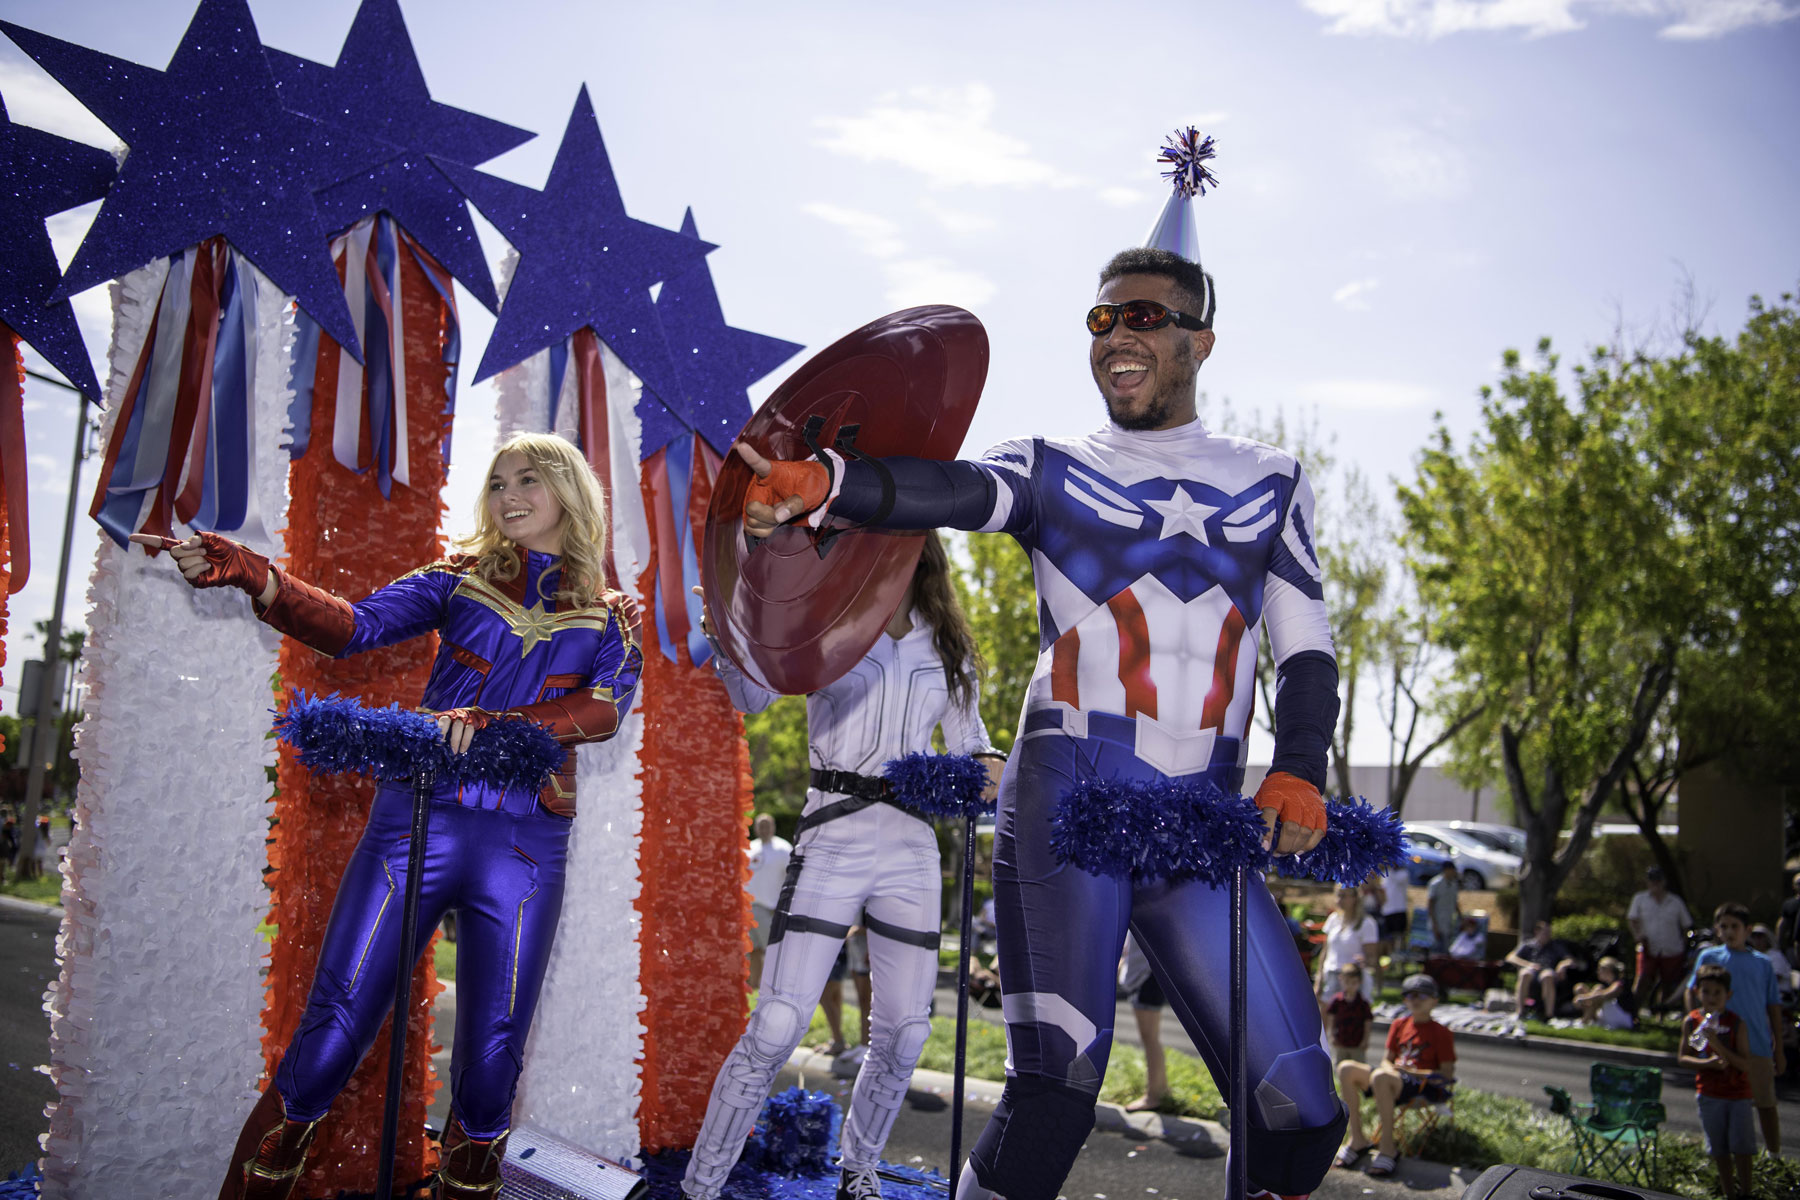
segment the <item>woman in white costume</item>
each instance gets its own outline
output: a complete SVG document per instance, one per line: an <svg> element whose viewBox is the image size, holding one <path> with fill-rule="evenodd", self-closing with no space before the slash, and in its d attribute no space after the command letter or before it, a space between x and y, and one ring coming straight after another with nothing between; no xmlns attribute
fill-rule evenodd
<svg viewBox="0 0 1800 1200"><path fill-rule="evenodd" d="M777 1073L800 1042L848 929L859 923L867 929L874 995L870 1043L843 1128L838 1200L868 1200L881 1194L875 1168L929 1031L929 1008L937 977L942 875L936 835L926 819L888 801L880 771L891 758L932 749L932 732L941 725L948 753L989 756L990 798L998 780L1001 756L991 746L977 709L980 657L950 584L946 553L932 532L906 593L881 639L848 674L807 698L811 785L769 937L757 1006L718 1074L682 1188L686 1196L700 1200L718 1198ZM744 677L724 654L713 659L736 707L750 714L779 698Z"/></svg>

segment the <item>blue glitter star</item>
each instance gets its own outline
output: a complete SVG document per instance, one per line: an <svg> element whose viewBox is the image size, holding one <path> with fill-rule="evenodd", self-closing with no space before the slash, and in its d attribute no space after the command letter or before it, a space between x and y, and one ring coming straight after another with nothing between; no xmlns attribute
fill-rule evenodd
<svg viewBox="0 0 1800 1200"><path fill-rule="evenodd" d="M69 301L51 301L62 276L44 223L47 217L103 196L117 169L109 152L11 122L0 98L0 244L8 248L0 257L0 318L71 383L98 402L102 396Z"/></svg>
<svg viewBox="0 0 1800 1200"><path fill-rule="evenodd" d="M403 148L405 152L367 173L320 190L316 198L323 225L336 235L379 210L387 211L490 311L498 310L497 293L461 193L427 156L432 155L473 166L510 150L536 135L432 100L396 0L363 0L333 68L269 47L267 53L284 106L330 126L359 129Z"/></svg>
<svg viewBox="0 0 1800 1200"><path fill-rule="evenodd" d="M804 348L797 344L726 325L708 265L703 260L681 274L666 280L655 305L683 382L694 430L720 453L725 455L751 413L746 388ZM674 423L640 407L646 457L684 431ZM680 232L697 240L699 236L691 209L687 210Z"/></svg>
<svg viewBox="0 0 1800 1200"><path fill-rule="evenodd" d="M587 91L582 87L542 193L441 159L437 163L519 252L518 265L474 381L480 381L589 326L644 383L643 409L657 402L670 408L684 425L690 426L679 376L649 292L651 285L685 272L713 248L711 244L628 217Z"/></svg>
<svg viewBox="0 0 1800 1200"><path fill-rule="evenodd" d="M3 31L127 143L130 153L56 294L63 298L221 234L359 359L360 349L312 192L367 170L399 152L389 143L322 127L317 121L284 109L245 0L203 0L164 73L2 21Z"/></svg>

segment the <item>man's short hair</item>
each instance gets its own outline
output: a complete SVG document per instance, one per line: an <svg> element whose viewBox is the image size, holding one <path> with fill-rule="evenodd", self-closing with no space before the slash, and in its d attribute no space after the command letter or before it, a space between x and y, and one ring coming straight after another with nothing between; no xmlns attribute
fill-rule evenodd
<svg viewBox="0 0 1800 1200"><path fill-rule="evenodd" d="M1709 963L1699 966L1695 973L1695 986L1696 990L1703 984L1710 981L1719 983L1727 992L1731 991L1732 984L1730 972L1723 964Z"/></svg>
<svg viewBox="0 0 1800 1200"><path fill-rule="evenodd" d="M1205 328L1211 329L1216 308L1216 294L1212 277L1195 263L1170 251L1152 247L1136 247L1119 252L1101 269L1099 281L1101 287L1119 276L1137 274L1163 276L1174 283L1182 311L1201 320Z"/></svg>
<svg viewBox="0 0 1800 1200"><path fill-rule="evenodd" d="M1750 912L1747 906L1740 902L1729 901L1719 905L1715 910L1714 917L1715 924L1720 920L1726 917L1733 917L1748 927L1750 923Z"/></svg>

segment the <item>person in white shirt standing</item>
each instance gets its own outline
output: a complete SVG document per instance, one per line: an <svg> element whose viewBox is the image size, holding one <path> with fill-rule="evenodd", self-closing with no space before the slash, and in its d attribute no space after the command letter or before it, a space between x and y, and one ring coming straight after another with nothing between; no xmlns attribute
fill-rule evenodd
<svg viewBox="0 0 1800 1200"><path fill-rule="evenodd" d="M752 991L760 989L764 956L768 941L769 931L793 849L791 843L777 836L774 818L768 813L757 814L754 823L754 835L746 849L750 870L750 878L746 887L752 901L753 924L751 932L752 948L749 954L749 986Z"/></svg>
<svg viewBox="0 0 1800 1200"><path fill-rule="evenodd" d="M931 752L933 732L941 727L948 753L989 757L990 794L998 788L1001 755L992 746L978 711L980 659L951 587L946 552L933 532L887 630L850 672L806 697L811 783L768 933L763 984L745 1032L719 1070L682 1186L691 1200L717 1200L777 1074L802 1040L846 935L858 923L866 930L873 987L870 1041L843 1126L838 1200L875 1200L881 1195L876 1166L930 1028L928 1014L937 979L943 864L930 820L898 805L881 773L885 763L910 753ZM743 712L759 712L779 698L744 675L722 652L713 660L735 706Z"/></svg>
<svg viewBox="0 0 1800 1200"><path fill-rule="evenodd" d="M1652 865L1646 872L1647 887L1633 896L1628 909L1627 920L1636 943L1636 971L1633 994L1641 1011L1654 1009L1663 993L1678 995L1686 974L1687 956L1687 935L1694 922L1682 898L1668 891L1664 871Z"/></svg>

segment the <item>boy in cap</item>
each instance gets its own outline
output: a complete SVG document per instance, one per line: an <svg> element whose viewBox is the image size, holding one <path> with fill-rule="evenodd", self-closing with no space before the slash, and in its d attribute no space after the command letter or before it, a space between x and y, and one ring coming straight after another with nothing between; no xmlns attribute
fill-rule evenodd
<svg viewBox="0 0 1800 1200"><path fill-rule="evenodd" d="M1373 1070L1362 1063L1344 1060L1336 1067L1341 1096L1372 1095L1376 1100L1379 1121L1376 1141L1372 1143L1365 1133L1359 1103L1349 1103L1350 1135L1336 1157L1337 1166L1349 1168L1372 1144L1377 1151L1366 1172L1379 1178L1393 1174L1396 1166L1397 1111L1421 1096L1432 1105L1447 1101L1454 1078L1455 1052L1453 1033L1432 1018L1439 998L1437 983L1429 976L1415 973L1403 982L1403 1000L1408 1011L1390 1025L1384 1058Z"/></svg>

